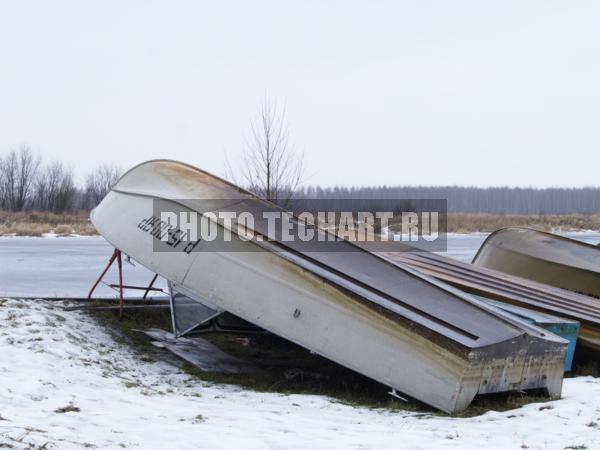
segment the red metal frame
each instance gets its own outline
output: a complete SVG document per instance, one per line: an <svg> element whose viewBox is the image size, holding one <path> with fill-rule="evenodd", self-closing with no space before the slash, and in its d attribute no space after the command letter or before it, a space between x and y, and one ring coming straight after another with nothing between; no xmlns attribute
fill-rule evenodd
<svg viewBox="0 0 600 450"><path fill-rule="evenodd" d="M117 255L118 270L119 280L119 305L120 307L119 312L119 316L120 320L122 318L123 306L123 289L122 268L122 262L121 251L117 250L118 254Z"/></svg>
<svg viewBox="0 0 600 450"><path fill-rule="evenodd" d="M123 317L122 316L124 298L123 297L123 288L122 265L122 255L120 249L115 249L106 267L94 284L88 294L88 299L91 299L94 291L116 259L117 260L119 281L119 304L120 308L119 313L119 318Z"/></svg>
<svg viewBox="0 0 600 450"><path fill-rule="evenodd" d="M118 284L108 284L108 286L114 289L118 288L119 296L119 307L120 305L119 315L120 319L122 316L124 300L123 291L125 289L134 289L145 290L143 297L145 300L150 291L163 291L159 288L152 288L158 276L156 273L147 287L143 287L124 285L123 282L122 254L119 249L115 249L107 265L93 285L88 294L88 299L91 300L94 292L116 259L118 268Z"/></svg>
<svg viewBox="0 0 600 450"><path fill-rule="evenodd" d="M88 294L88 299L91 299L92 295L99 283L100 283L107 272L112 265L114 261L120 253L119 249L115 249L106 267L94 284Z"/></svg>

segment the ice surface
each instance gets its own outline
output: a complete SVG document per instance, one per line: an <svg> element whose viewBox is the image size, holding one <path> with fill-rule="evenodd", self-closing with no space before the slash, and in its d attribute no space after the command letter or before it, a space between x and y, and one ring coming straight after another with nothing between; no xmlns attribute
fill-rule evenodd
<svg viewBox="0 0 600 450"><path fill-rule="evenodd" d="M71 237L49 238L5 237L0 239L0 296L13 297L59 297L63 296L78 297L85 297L95 281L107 264L114 249L101 237ZM152 273L140 266L134 267L124 261L124 284L132 285L147 286L153 277ZM115 291L101 284L94 294L100 296L117 296ZM112 283L118 283L116 262L107 274L105 281ZM129 291L129 295L140 296L140 291ZM156 287L165 288L165 284L161 279Z"/></svg>
<svg viewBox="0 0 600 450"><path fill-rule="evenodd" d="M8 297L26 297L41 296L45 297L78 296L86 296L91 286L106 265L113 249L102 237L70 237L50 238L0 237L0 295ZM445 255L470 262L488 234L476 233L472 234L448 234L448 250ZM141 266L134 267L124 262L124 284L146 286L154 275ZM565 233L566 236L594 244L600 242L600 233L594 232ZM96 293L100 296L114 296L116 292L100 284ZM117 281L116 263L107 275L106 280L113 283ZM158 287L166 289L165 283L160 279ZM129 291L129 295L140 296L139 291Z"/></svg>

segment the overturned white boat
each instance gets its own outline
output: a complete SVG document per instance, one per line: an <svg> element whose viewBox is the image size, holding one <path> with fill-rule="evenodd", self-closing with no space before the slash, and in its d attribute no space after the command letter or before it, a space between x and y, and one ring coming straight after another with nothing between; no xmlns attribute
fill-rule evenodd
<svg viewBox="0 0 600 450"><path fill-rule="evenodd" d="M162 225L156 218L157 203L174 211L199 212L211 221L216 209L251 210L278 210L274 206L227 182L196 168L175 161L157 160L138 165L125 174L91 215L95 227L111 244L152 271L169 280L183 299L203 302L207 311L200 316L207 319L221 312L226 311L401 392L447 412L459 411L467 407L476 394L544 388L552 396L560 396L567 342L540 329L515 321L476 302L448 285L401 265L395 265L355 246L349 251L328 251L316 244L310 251L291 242L246 239L235 223L214 222L215 226L231 230L232 241L228 251L217 251L201 238L190 246L169 251L160 239ZM185 302L176 319L186 323L180 329L198 322L192 315L186 317ZM253 231L258 236L266 235L264 224L259 223ZM353 246L343 240L334 245Z"/></svg>
<svg viewBox="0 0 600 450"><path fill-rule="evenodd" d="M600 247L558 235L528 228L511 227L497 230L489 235L481 246L473 260L473 264L538 282L565 289L596 298L600 298Z"/></svg>

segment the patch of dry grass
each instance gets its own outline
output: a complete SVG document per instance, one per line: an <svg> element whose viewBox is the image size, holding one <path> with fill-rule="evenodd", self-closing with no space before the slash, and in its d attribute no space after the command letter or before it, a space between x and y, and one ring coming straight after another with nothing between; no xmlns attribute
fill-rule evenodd
<svg viewBox="0 0 600 450"><path fill-rule="evenodd" d="M600 230L600 214L586 215L582 214L566 215L507 215L464 213L448 213L447 231L455 233L486 232L491 232L501 228L513 226L528 227L553 232L577 231L586 230ZM59 235L96 235L97 232L89 220L89 212L81 211L59 214L38 211L24 212L9 212L0 210L0 235L33 236L40 236L44 233L54 232ZM394 230L398 229L399 224L392 224L390 228Z"/></svg>
<svg viewBox="0 0 600 450"><path fill-rule="evenodd" d="M596 214L586 215L582 214L566 215L504 215L482 214L450 213L448 216L448 231L457 233L480 232L491 232L501 228L514 226L525 227L529 227L541 230L553 232L559 232L589 230L600 230L600 214Z"/></svg>
<svg viewBox="0 0 600 450"><path fill-rule="evenodd" d="M54 413L62 413L60 414L71 412L80 412L80 408L76 406L71 403L67 404L69 405L55 409Z"/></svg>
<svg viewBox="0 0 600 450"><path fill-rule="evenodd" d="M98 234L89 220L89 213L86 211L81 211L59 214L39 211L21 212L0 211L0 235L33 236L40 236L45 233L49 233L53 232L59 235L69 235L73 234L84 235L93 235Z"/></svg>

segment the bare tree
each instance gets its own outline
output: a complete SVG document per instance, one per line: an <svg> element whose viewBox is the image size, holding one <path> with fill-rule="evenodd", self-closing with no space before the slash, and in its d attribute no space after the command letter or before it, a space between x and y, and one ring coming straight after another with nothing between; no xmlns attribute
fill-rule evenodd
<svg viewBox="0 0 600 450"><path fill-rule="evenodd" d="M29 147L23 146L18 151L12 150L0 161L0 204L2 208L14 211L20 211L25 209L31 205L33 198L34 188L34 184L40 165L40 158L34 155Z"/></svg>
<svg viewBox="0 0 600 450"><path fill-rule="evenodd" d="M106 196L112 187L119 179L123 171L118 167L114 165L105 164L98 167L87 176L85 185L86 201L86 205L88 209L91 209L98 205L102 199Z"/></svg>
<svg viewBox="0 0 600 450"><path fill-rule="evenodd" d="M63 212L72 208L77 189L74 182L72 170L61 163L57 161L43 168L38 175L35 185L35 206L37 209L54 212Z"/></svg>
<svg viewBox="0 0 600 450"><path fill-rule="evenodd" d="M7 158L0 155L0 210L8 210L8 186L12 183L8 178L12 172L9 170Z"/></svg>
<svg viewBox="0 0 600 450"><path fill-rule="evenodd" d="M250 120L250 137L247 142L242 161L244 165L241 171L242 182L255 194L267 200L275 202L285 207L289 204L294 192L298 188L303 176L303 155L297 152L289 142L290 132L285 118L286 112L285 107L279 107L277 103L266 96L256 116ZM232 169L228 168L229 175L234 178Z"/></svg>

